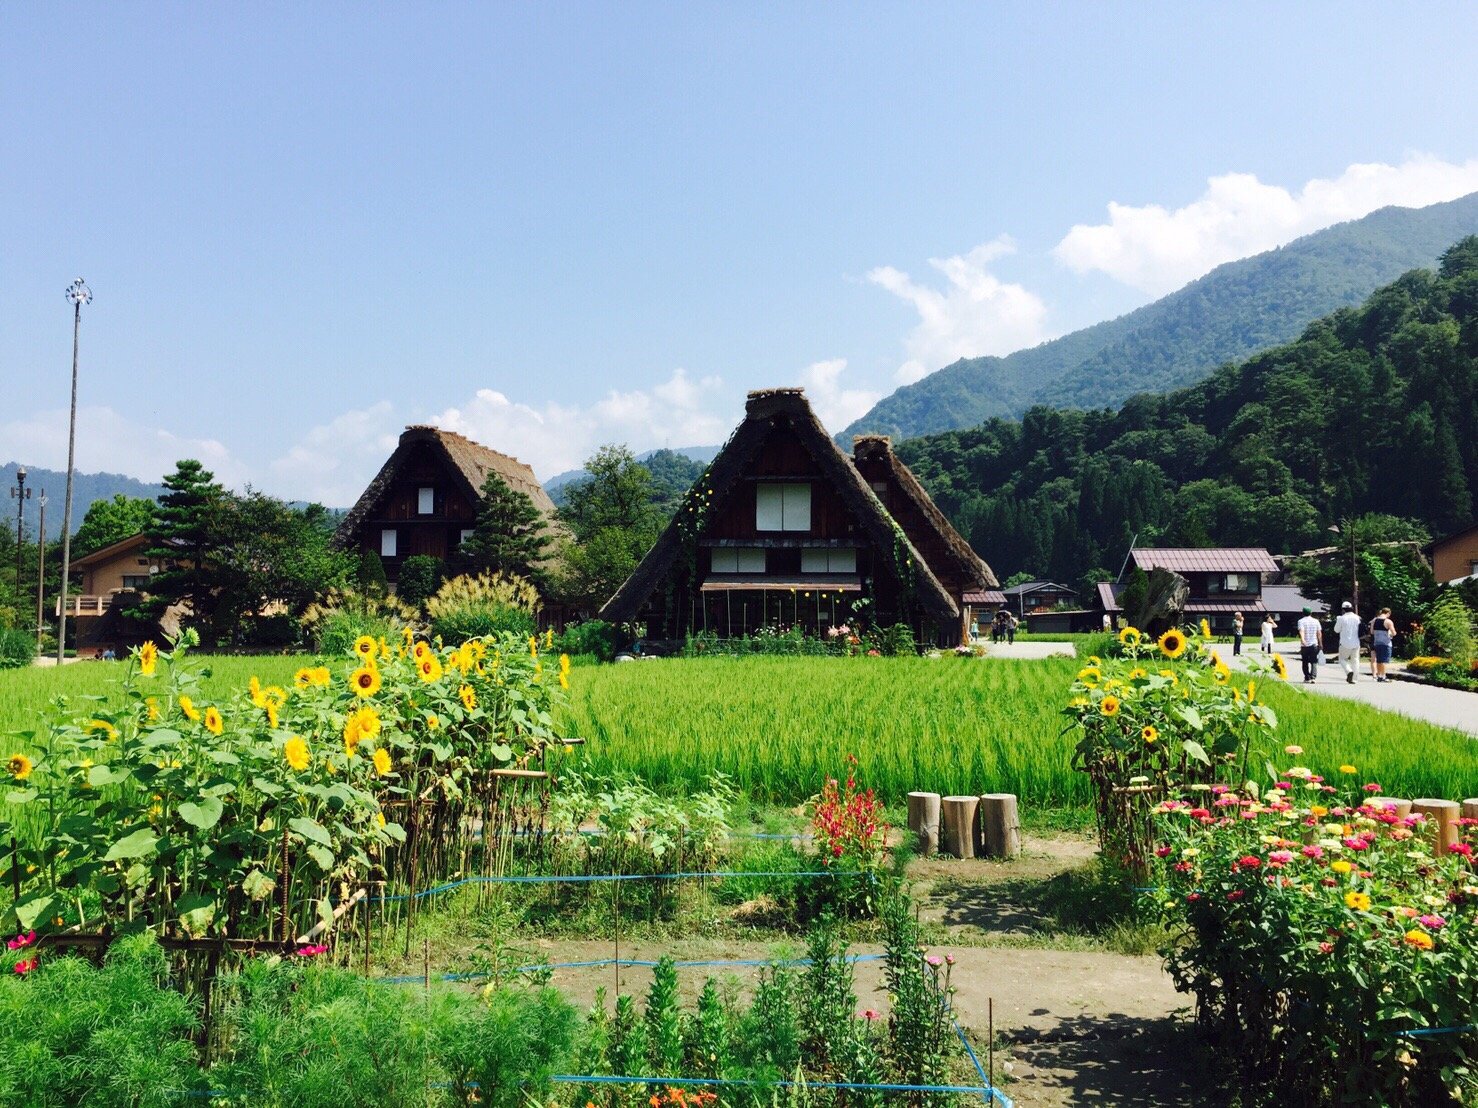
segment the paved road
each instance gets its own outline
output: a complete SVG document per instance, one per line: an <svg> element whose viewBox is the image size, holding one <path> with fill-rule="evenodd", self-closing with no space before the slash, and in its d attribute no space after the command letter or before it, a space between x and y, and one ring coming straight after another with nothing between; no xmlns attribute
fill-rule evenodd
<svg viewBox="0 0 1478 1108"><path fill-rule="evenodd" d="M986 647L988 658L1037 659L1055 656L1064 656L1072 657L1076 655L1076 647L1072 642L1027 641L991 643L988 638L975 640Z"/></svg>
<svg viewBox="0 0 1478 1108"><path fill-rule="evenodd" d="M1376 683L1371 676L1369 658L1362 658L1360 672L1354 685L1348 684L1337 659L1320 665L1316 682L1311 685L1303 685L1297 648L1293 643L1278 643L1277 650L1283 655L1290 674L1289 686L1301 691L1359 701L1399 714L1478 735L1478 694L1393 679L1384 683ZM1242 660L1231 658L1228 646L1222 644L1217 647L1219 654L1232 665ZM1253 640L1249 653L1255 657L1258 648Z"/></svg>

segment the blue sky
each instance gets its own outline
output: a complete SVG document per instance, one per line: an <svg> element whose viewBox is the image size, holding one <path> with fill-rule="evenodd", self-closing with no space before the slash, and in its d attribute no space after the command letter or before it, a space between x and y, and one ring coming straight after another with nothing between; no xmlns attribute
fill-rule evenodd
<svg viewBox="0 0 1478 1108"><path fill-rule="evenodd" d="M342 505L352 501L408 421L438 421L531 462L543 477L570 467L605 440L645 447L721 442L739 416L746 388L804 382L834 430L894 387L965 354L1004 353L1140 305L1217 265L1388 203L1424 204L1478 190L1478 9L1470 5L636 5L6 5L0 9L0 301L0 459L63 465L71 321L61 290L80 273L96 293L84 317L81 467L157 478L180 455L200 456L230 483Z"/></svg>

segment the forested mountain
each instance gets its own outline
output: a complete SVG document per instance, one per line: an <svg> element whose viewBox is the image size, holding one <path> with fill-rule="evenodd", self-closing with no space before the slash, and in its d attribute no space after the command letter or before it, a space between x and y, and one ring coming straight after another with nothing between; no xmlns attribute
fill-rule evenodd
<svg viewBox="0 0 1478 1108"><path fill-rule="evenodd" d="M1359 308L1344 308L1311 324L1298 340L1221 369L1197 385L1165 394L1132 396L1120 409L1070 410L1033 406L1019 422L993 417L978 427L907 440L896 448L954 522L1003 579L1019 570L1071 581L1093 566L1117 572L1134 533L1142 545L1263 545L1281 553L1327 542L1326 526L1348 516L1378 512L1417 519L1439 536L1473 522L1478 477L1478 236L1463 239L1443 254L1438 272L1415 270L1373 293Z"/></svg>
<svg viewBox="0 0 1478 1108"><path fill-rule="evenodd" d="M112 499L116 494L153 500L165 491L163 484L151 484L120 474L104 473L88 474L74 473L72 525L75 533L93 501ZM40 494L44 490L48 497L46 522L49 536L59 536L62 522L66 480L65 472L27 466L26 486L34 491L24 507L24 518L28 536L34 539L38 522ZM11 462L0 466L0 488L15 488L18 463ZM11 532L14 532L16 503L5 492L0 492L8 509Z"/></svg>
<svg viewBox="0 0 1478 1108"><path fill-rule="evenodd" d="M718 447L692 447L675 449L662 448L643 453L636 458L651 472L654 494L658 505L669 514L676 503L700 475L718 451ZM583 468L555 475L543 484L556 506L564 507L570 486L590 479L589 471Z"/></svg>
<svg viewBox="0 0 1478 1108"><path fill-rule="evenodd" d="M1007 356L963 359L893 393L837 437L848 446L855 433L878 432L901 438L973 425L990 416L1018 416L1034 403L1089 408L1116 406L1133 394L1183 386L1203 378L1216 367L1295 337L1312 321L1340 307L1356 305L1377 288L1414 268L1430 266L1451 242L1478 231L1477 194L1420 209L1385 208L1358 220L1318 231L1277 249L1223 265L1178 291L1126 315Z"/></svg>

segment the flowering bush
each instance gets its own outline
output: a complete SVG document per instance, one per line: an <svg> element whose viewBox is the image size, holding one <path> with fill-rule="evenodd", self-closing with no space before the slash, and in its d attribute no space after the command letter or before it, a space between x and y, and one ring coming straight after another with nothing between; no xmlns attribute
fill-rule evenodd
<svg viewBox="0 0 1478 1108"><path fill-rule="evenodd" d="M1156 807L1160 888L1154 897L1177 937L1164 954L1178 988L1195 994L1199 1017L1241 1065L1244 1079L1275 1091L1281 1103L1416 1105L1474 1102L1472 1063L1478 1040L1470 1006L1478 974L1478 882L1473 868L1472 821L1453 854L1437 858L1421 816L1403 817L1377 797L1379 784L1337 786L1293 765L1265 790L1202 786ZM1342 780L1357 782L1355 766L1343 766Z"/></svg>
<svg viewBox="0 0 1478 1108"><path fill-rule="evenodd" d="M818 863L822 867L863 876L834 879L829 892L843 909L871 916L876 908L878 878L887 858L886 838L889 826L883 818L883 806L872 789L859 790L855 777L856 757L848 755L848 774L843 785L834 778L828 778L822 792L811 801L812 816L811 823Z"/></svg>
<svg viewBox="0 0 1478 1108"><path fill-rule="evenodd" d="M1082 734L1074 752L1074 765L1092 778L1100 838L1106 856L1140 875L1146 871L1150 804L1146 799L1190 783L1214 781L1219 770L1235 772L1237 781L1245 779L1252 738L1277 728L1276 713L1256 699L1259 674L1241 683L1203 637L1200 641L1174 627L1152 642L1131 626L1118 633L1122 656L1106 660L1090 655L1072 685L1065 713ZM1274 667L1279 677L1285 677L1280 656L1275 656Z"/></svg>
<svg viewBox="0 0 1478 1108"><path fill-rule="evenodd" d="M4 764L12 780L7 802L18 816L0 832L19 841L3 861L16 867L0 877L19 892L5 913L18 930L67 928L150 929L157 934L289 939L288 929L322 918L375 868L386 871L391 848L406 837L396 810L414 815L420 805L439 805L437 826L459 826L465 803L494 768L526 765L553 740L552 697L569 679L564 658L546 670L535 639L475 638L452 650L417 640L408 629L395 646L365 634L354 642L351 661L299 670L290 689L263 685L256 679L227 704L202 703L199 670L188 659L189 638L162 652L148 642L132 656L124 681L125 709L57 720L36 738L35 750L14 752Z"/></svg>

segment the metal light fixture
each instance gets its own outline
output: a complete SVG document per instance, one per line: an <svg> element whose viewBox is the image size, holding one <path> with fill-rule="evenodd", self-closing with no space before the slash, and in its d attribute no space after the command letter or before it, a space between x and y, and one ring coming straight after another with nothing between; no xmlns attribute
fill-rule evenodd
<svg viewBox="0 0 1478 1108"><path fill-rule="evenodd" d="M9 490L10 496L17 499L17 520L15 537L16 547L16 559L15 592L18 597L21 591L23 538L23 510L25 501L30 497L32 491L24 486L28 471L22 466L17 469L17 487Z"/></svg>
<svg viewBox="0 0 1478 1108"><path fill-rule="evenodd" d="M71 383L71 397L68 452L63 523L63 545L59 602L60 612L57 647L57 663L62 665L65 649L66 613L69 586L71 521L75 456L75 431L77 407L79 337L80 333L80 311L82 306L91 302L93 294L80 276L66 288L65 297L74 306L74 336Z"/></svg>

